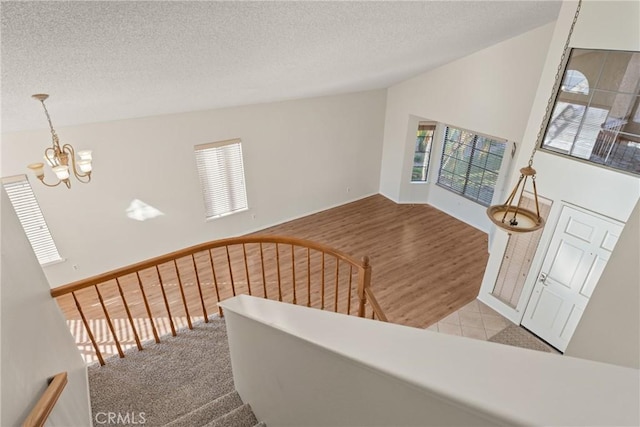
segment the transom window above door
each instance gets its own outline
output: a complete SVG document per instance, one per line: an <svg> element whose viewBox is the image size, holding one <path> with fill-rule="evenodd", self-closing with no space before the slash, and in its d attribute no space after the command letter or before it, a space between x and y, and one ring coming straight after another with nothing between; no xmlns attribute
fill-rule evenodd
<svg viewBox="0 0 640 427"><path fill-rule="evenodd" d="M550 151L597 164L640 175L640 52L577 49L573 48L571 53L555 103L552 110L541 147Z"/></svg>

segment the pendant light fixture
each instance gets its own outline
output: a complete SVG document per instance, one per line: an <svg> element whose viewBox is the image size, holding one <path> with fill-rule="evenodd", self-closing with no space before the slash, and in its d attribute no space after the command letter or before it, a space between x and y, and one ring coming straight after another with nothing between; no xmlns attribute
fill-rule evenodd
<svg viewBox="0 0 640 427"><path fill-rule="evenodd" d="M50 184L44 181L44 163L34 163L27 166L45 186L54 187L64 182L68 189L71 187L70 172L72 172L76 179L82 183L87 183L91 181L92 161L92 154L90 150L81 150L76 153L73 147L69 144L64 144L61 148L58 137L54 129L47 109L44 102L50 95L44 94L36 94L31 96L42 104L49 125L52 137L52 147L45 148L44 157L59 181L54 184ZM75 158L77 153L78 159Z"/></svg>
<svg viewBox="0 0 640 427"><path fill-rule="evenodd" d="M555 81L537 137L536 141L527 166L520 169L520 176L515 186L509 195L505 203L501 205L491 205L487 210L487 214L493 223L510 234L514 232L521 233L534 231L543 227L545 222L540 214L538 197L536 185L536 171L533 167L533 161L536 149L540 144L555 96L559 87L572 33L573 33L581 8L582 0L579 0L555 77ZM535 212L522 206L523 196L526 185L530 177L535 205Z"/></svg>

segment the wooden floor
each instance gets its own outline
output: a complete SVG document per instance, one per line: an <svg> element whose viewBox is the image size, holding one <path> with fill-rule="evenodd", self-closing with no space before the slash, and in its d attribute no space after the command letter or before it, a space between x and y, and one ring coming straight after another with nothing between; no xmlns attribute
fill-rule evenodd
<svg viewBox="0 0 640 427"><path fill-rule="evenodd" d="M427 205L399 205L378 194L368 198L266 229L256 234L277 234L309 239L338 249L358 258L368 254L373 269L372 290L390 322L424 329L457 310L476 298L487 261L487 235ZM157 273L161 274L166 288L175 328L187 326L186 318L173 266L168 265L157 271L153 269L141 274L144 285L151 293L150 304L158 334L171 333L171 326L160 295ZM87 317L105 357L117 353L110 336L110 331L95 291L88 289L77 293ZM124 349L136 344L115 283L108 283L100 286L115 329ZM141 341L153 338L153 333L134 276L121 280ZM95 361L92 347L72 298L67 295L58 300L86 361ZM202 318L201 304L191 267L191 258L179 260L175 267L186 271L184 283L187 302L193 321ZM203 293L209 315L215 312L216 297L211 288L207 286ZM270 271L266 286L275 286L274 272ZM347 306L342 300L337 311L345 312ZM348 300L346 291L341 290L339 299ZM334 301L334 294L328 289L327 300ZM319 297L314 293L314 307L319 305ZM231 296L228 290L220 296L224 299ZM203 261L195 257L193 267ZM240 288L237 293L245 293L247 288ZM286 291L283 300L291 301ZM345 283L350 283L347 277L340 279ZM302 302L306 298L304 294L298 296ZM333 265L326 265L329 272L333 269ZM351 306L355 307L358 302L354 300ZM269 295L275 295L273 287ZM254 294L262 294L259 288ZM251 277L260 276L252 272ZM356 293L349 293L354 299Z"/></svg>
<svg viewBox="0 0 640 427"><path fill-rule="evenodd" d="M259 232L293 236L318 241L357 257L368 255L372 266L372 290L390 322L421 328L427 327L469 303L477 297L488 258L488 238L486 234L428 205L397 204L381 195L377 195L273 227Z"/></svg>

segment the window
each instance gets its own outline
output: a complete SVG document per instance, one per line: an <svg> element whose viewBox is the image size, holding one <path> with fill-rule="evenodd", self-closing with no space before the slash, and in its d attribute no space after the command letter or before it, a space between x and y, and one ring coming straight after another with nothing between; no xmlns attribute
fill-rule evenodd
<svg viewBox="0 0 640 427"><path fill-rule="evenodd" d="M244 174L241 141L238 139L230 140L195 146L195 153L198 172L202 188L207 219L216 218L248 209Z"/></svg>
<svg viewBox="0 0 640 427"><path fill-rule="evenodd" d="M561 87L561 91L576 93L587 95L589 94L589 86L587 78L584 74L577 70L572 70L570 69L566 71Z"/></svg>
<svg viewBox="0 0 640 427"><path fill-rule="evenodd" d="M5 189L23 228L40 264L43 265L62 260L60 255L45 221L41 210L26 176L20 175L18 176L3 178L2 182Z"/></svg>
<svg viewBox="0 0 640 427"><path fill-rule="evenodd" d="M572 49L560 90L555 101L542 144L542 148L561 154L633 173L640 174L640 70L640 53L634 52Z"/></svg>
<svg viewBox="0 0 640 427"><path fill-rule="evenodd" d="M515 309L520 301L520 298L524 289L525 282L530 270L532 262L538 246L543 230L540 229L530 233L513 233L509 235L506 248L492 294L494 296L506 304ZM541 216L547 220L552 204L551 200L538 196L539 207ZM535 211L536 207L532 193L524 192L521 202L523 208L529 209Z"/></svg>
<svg viewBox="0 0 640 427"><path fill-rule="evenodd" d="M416 140L411 181L414 182L427 182L428 168L430 159L430 155L434 132L435 132L435 126L426 122L419 122L419 123L416 135Z"/></svg>
<svg viewBox="0 0 640 427"><path fill-rule="evenodd" d="M444 144L437 184L485 206L490 206L505 149L505 141L499 141L457 128L447 127L445 134Z"/></svg>

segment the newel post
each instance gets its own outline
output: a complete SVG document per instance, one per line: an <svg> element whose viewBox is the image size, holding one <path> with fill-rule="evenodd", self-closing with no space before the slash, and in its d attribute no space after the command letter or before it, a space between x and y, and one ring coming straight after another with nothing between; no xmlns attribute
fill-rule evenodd
<svg viewBox="0 0 640 427"><path fill-rule="evenodd" d="M363 318L365 315L365 308L366 298L365 289L370 287L371 277L371 267L369 263L369 257L365 255L362 259L362 264L359 268L358 279L358 295L359 299L358 316Z"/></svg>

